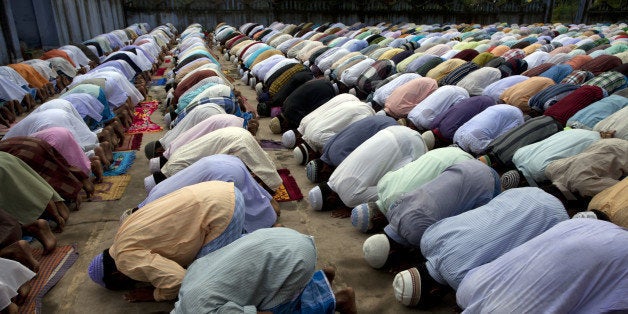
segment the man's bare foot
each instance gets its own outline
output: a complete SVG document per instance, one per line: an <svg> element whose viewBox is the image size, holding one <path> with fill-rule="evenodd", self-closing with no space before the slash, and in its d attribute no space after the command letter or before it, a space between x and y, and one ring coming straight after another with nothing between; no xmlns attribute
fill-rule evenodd
<svg viewBox="0 0 628 314"><path fill-rule="evenodd" d="M90 178L85 178L87 179L82 180L83 190L84 190L86 194L88 199L90 199L93 194L95 190L94 184ZM97 163L101 168L101 175L102 173L102 167L99 162ZM79 202L80 198L77 198L77 202ZM102 179L102 174L101 176L101 181ZM77 205L77 209L78 211L78 207Z"/></svg>
<svg viewBox="0 0 628 314"><path fill-rule="evenodd" d="M0 313L5 314L18 314L19 312L19 306L12 302L6 308L2 309Z"/></svg>
<svg viewBox="0 0 628 314"><path fill-rule="evenodd" d="M331 265L328 265L323 268L323 272L324 272L326 277L330 284L332 284L335 277L336 269L336 267Z"/></svg>
<svg viewBox="0 0 628 314"><path fill-rule="evenodd" d="M248 122L247 127L247 129L254 137L258 131L259 127L259 123L256 119L252 119Z"/></svg>
<svg viewBox="0 0 628 314"><path fill-rule="evenodd" d="M57 243L57 239L53 234L47 221L43 219L39 219L31 224L21 226L26 233L33 235L42 245L44 249L44 254L48 254L52 252L56 247Z"/></svg>
<svg viewBox="0 0 628 314"><path fill-rule="evenodd" d="M357 314L357 310L354 288L348 287L335 293L336 301L336 311L342 314L346 313L347 314Z"/></svg>
<svg viewBox="0 0 628 314"><path fill-rule="evenodd" d="M101 159L95 156L90 159L91 163L91 169L94 174L96 183L101 183L103 180L103 172L104 172L103 168L103 164L101 163ZM88 198L92 197L91 196L91 192L89 195L88 193Z"/></svg>
<svg viewBox="0 0 628 314"><path fill-rule="evenodd" d="M279 204L275 199L271 199L270 203L273 208L275 212L277 217L280 217L281 213L280 205Z"/></svg>
<svg viewBox="0 0 628 314"><path fill-rule="evenodd" d="M27 298L31 290L31 281L29 280L17 289L18 294L15 298L15 304L19 305L19 306L23 305Z"/></svg>
<svg viewBox="0 0 628 314"><path fill-rule="evenodd" d="M69 209L65 203L61 201L55 202L55 204L57 208L57 210L62 218L67 221L69 219L70 213Z"/></svg>
<svg viewBox="0 0 628 314"><path fill-rule="evenodd" d="M39 269L39 263L32 254L31 248L27 241L23 240L20 240L0 250L0 257L10 259L18 262L22 264L34 272L37 272Z"/></svg>
<svg viewBox="0 0 628 314"><path fill-rule="evenodd" d="M57 227L53 231L58 233L62 232L65 226L65 220L60 214L56 205L53 201L50 201L47 206L45 210L53 219L57 224Z"/></svg>
<svg viewBox="0 0 628 314"><path fill-rule="evenodd" d="M104 142L100 143L101 148L102 147L104 154L107 159L108 162L111 163L114 161L113 158L113 146L109 145L111 144L107 142Z"/></svg>
<svg viewBox="0 0 628 314"><path fill-rule="evenodd" d="M121 145L124 141L125 135L124 133L125 131L123 126L119 119L119 118L116 117L109 125L112 129L114 133L118 140L118 144Z"/></svg>
<svg viewBox="0 0 628 314"><path fill-rule="evenodd" d="M276 223L271 226L273 227L285 227L284 225L278 222L276 222Z"/></svg>

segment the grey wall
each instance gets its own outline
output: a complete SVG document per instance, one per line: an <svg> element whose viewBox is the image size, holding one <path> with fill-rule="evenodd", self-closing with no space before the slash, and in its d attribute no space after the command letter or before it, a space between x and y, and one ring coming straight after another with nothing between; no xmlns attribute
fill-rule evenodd
<svg viewBox="0 0 628 314"><path fill-rule="evenodd" d="M74 42L82 42L100 34L123 28L128 25L125 21L122 0L0 0L2 7L0 14L2 35L0 39L0 63L5 64L21 61L20 43L28 49L51 49Z"/></svg>

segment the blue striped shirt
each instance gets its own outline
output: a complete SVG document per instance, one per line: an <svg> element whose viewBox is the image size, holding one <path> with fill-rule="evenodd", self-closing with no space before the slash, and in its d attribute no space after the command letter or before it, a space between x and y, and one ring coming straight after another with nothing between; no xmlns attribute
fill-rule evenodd
<svg viewBox="0 0 628 314"><path fill-rule="evenodd" d="M506 190L485 205L464 213L438 221L426 230L421 241L421 251L427 260L426 265L431 277L441 284L447 284L456 290L468 271L494 260L514 248L544 232L556 224L569 218L562 204L558 199L538 188L529 187Z"/></svg>

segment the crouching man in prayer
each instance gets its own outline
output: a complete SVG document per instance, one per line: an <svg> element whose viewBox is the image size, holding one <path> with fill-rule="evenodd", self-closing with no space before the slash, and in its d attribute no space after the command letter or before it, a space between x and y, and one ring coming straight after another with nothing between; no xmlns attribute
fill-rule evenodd
<svg viewBox="0 0 628 314"><path fill-rule="evenodd" d="M244 200L241 192L231 182L209 181L182 188L150 203L135 212L122 222L110 248L95 257L88 268L89 277L95 282L109 289L115 290L132 289L124 298L131 302L172 300L176 298L187 267L195 260L239 238L242 234L244 221ZM135 288L136 282L149 282L154 286L147 288Z"/></svg>
<svg viewBox="0 0 628 314"><path fill-rule="evenodd" d="M334 293L330 287L335 275L335 268L331 266L315 272L317 253L313 238L288 228L267 228L258 230L234 242L199 259L190 266L183 281L173 313L210 313L214 312L235 313L328 313L357 313L354 290L348 287Z"/></svg>

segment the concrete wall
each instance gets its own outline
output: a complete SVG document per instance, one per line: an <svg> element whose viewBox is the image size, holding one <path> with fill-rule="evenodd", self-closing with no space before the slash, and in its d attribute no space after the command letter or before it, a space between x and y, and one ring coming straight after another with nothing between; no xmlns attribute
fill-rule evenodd
<svg viewBox="0 0 628 314"><path fill-rule="evenodd" d="M501 7L493 4L482 7L467 7L460 1L373 0L366 1L352 0L223 0L210 1L204 0L168 1L135 0L124 6L128 23L146 21L152 26L170 22L180 29L196 21L210 29L221 21L234 25L240 25L246 22L253 22L267 25L275 21L297 24L303 22L323 23L328 22L340 22L349 25L359 21L369 24L375 24L381 22L412 22L420 24L447 23L478 23L485 24L497 22L524 23L542 22L545 16L547 0L534 0L520 5L509 2Z"/></svg>
<svg viewBox="0 0 628 314"><path fill-rule="evenodd" d="M4 64L22 61L22 55L20 49L20 44L27 49L51 49L74 42L82 42L100 34L127 27L123 9L123 0L0 0L1 8L0 15L2 35L0 39L0 63Z"/></svg>

